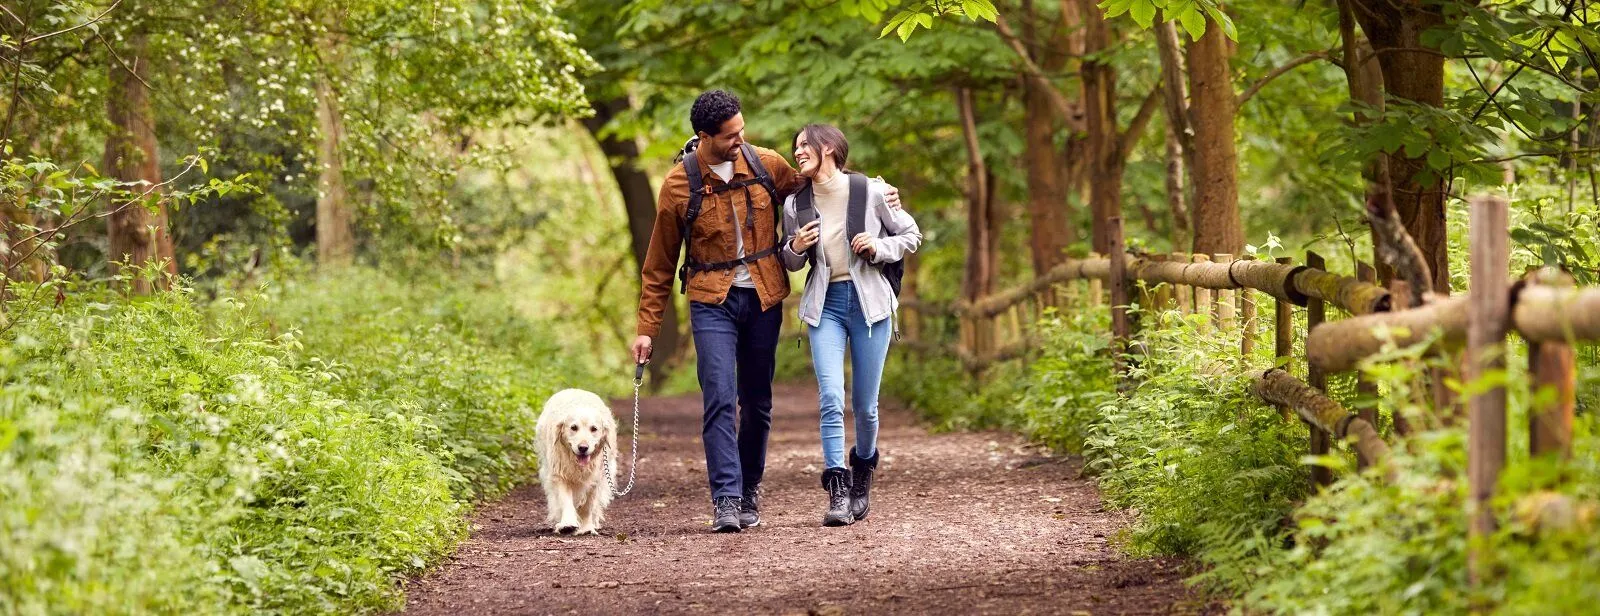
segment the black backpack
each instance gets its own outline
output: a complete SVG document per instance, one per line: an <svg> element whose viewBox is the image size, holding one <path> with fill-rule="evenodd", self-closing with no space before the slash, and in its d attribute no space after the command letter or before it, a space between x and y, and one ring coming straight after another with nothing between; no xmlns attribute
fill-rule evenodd
<svg viewBox="0 0 1600 616"><path fill-rule="evenodd" d="M689 199L684 217L681 222L681 233L684 251L684 261L679 271L680 283L680 292L686 293L688 280L691 275L702 272L732 269L741 265L747 265L777 254L781 246L781 241L755 253L746 252L746 257L727 261L707 263L697 261L691 256L690 247L693 225L700 214L703 197L708 194L715 194L742 188L745 192L747 212L745 218L745 225L754 228L754 211L749 186L758 184L767 190L770 204L775 213L775 228L781 228L781 205L776 187L754 148L748 144L740 145L741 151L755 178L726 183L715 187L708 187L704 183L694 145L696 141L691 140L682 156L682 162L688 181Z"/></svg>
<svg viewBox="0 0 1600 616"><path fill-rule="evenodd" d="M865 175L851 172L845 172L849 181L849 192L847 208L846 233L846 241L865 231L869 182ZM811 183L807 183L795 196L797 228L803 227L818 218L814 205L814 200ZM896 296L900 294L904 272L904 260L898 260L877 265L890 285L893 292ZM814 265L817 246L813 246L809 253Z"/></svg>

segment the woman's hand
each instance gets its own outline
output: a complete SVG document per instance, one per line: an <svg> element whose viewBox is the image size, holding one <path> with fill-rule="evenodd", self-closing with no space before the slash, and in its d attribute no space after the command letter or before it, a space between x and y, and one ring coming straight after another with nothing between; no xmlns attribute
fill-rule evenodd
<svg viewBox="0 0 1600 616"><path fill-rule="evenodd" d="M870 261L875 259L876 249L874 239L870 234L863 232L855 236L850 243L853 251L863 258Z"/></svg>
<svg viewBox="0 0 1600 616"><path fill-rule="evenodd" d="M801 254L808 250L818 242L820 235L820 220L815 220L798 230L791 240L791 250L796 254Z"/></svg>

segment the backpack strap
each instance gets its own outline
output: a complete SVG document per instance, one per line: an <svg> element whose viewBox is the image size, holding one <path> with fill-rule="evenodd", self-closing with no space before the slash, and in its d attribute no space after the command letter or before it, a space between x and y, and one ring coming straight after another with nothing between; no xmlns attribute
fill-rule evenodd
<svg viewBox="0 0 1600 616"><path fill-rule="evenodd" d="M704 184L696 150L691 150L683 155L682 163L688 182L689 198L684 217L680 222L680 229L684 253L683 261L678 273L680 280L680 293L686 293L688 279L694 262L690 249L693 226L701 212Z"/></svg>
<svg viewBox="0 0 1600 616"><path fill-rule="evenodd" d="M794 195L796 213L796 231L817 220L819 216L815 208L813 187L811 182L808 178L802 187ZM814 267L817 257L817 248L814 244L805 254ZM784 239L786 243L793 237Z"/></svg>
<svg viewBox="0 0 1600 616"><path fill-rule="evenodd" d="M770 201L776 210L779 204L777 188L769 173L761 161L757 152L749 143L741 144L741 151L757 182L761 184L769 193Z"/></svg>
<svg viewBox="0 0 1600 616"><path fill-rule="evenodd" d="M697 150L685 152L682 159L689 190L689 198L684 217L680 222L684 256L679 270L680 292L686 293L688 280L693 273L729 269L742 265L746 265L777 254L783 245L779 243L740 259L711 263L700 263L691 256L690 245L694 224L700 215L704 196L739 189L745 189L747 210L753 215L753 209L748 186L758 184L766 189L775 214L775 228L781 228L782 212L775 184L752 145L741 144L741 151L755 178L723 183L715 187L707 187L700 167ZM754 225L747 213L747 224Z"/></svg>
<svg viewBox="0 0 1600 616"><path fill-rule="evenodd" d="M868 179L865 175L854 173L847 173L849 187L846 226L846 242L848 246L858 234L864 233L866 228L867 204L869 194Z"/></svg>

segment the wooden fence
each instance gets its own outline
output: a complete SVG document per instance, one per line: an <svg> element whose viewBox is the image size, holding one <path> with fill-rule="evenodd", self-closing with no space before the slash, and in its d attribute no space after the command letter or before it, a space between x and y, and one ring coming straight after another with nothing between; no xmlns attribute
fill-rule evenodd
<svg viewBox="0 0 1600 616"><path fill-rule="evenodd" d="M1504 367L1507 335L1514 331L1529 343L1530 371L1535 387L1552 388L1556 395L1535 397L1543 405L1529 413L1531 454L1570 457L1575 396L1574 343L1600 341L1600 288L1574 288L1570 277L1556 270L1535 271L1516 283L1511 282L1506 201L1488 196L1470 203L1471 283L1468 295L1446 297L1413 293L1405 280L1379 287L1372 268L1362 262L1352 277L1325 271L1322 257L1308 251L1304 264L1237 259L1230 255L1133 255L1121 250L1121 219L1112 219L1115 259L1098 256L1064 261L1026 284L976 300L942 305L908 299L901 305L909 347L950 353L976 375L995 363L1023 357L1034 343L1026 327L1047 307L1081 304L1103 305L1109 293L1116 367L1125 382L1123 362L1131 337L1130 304L1202 315L1201 328L1240 335L1240 352L1249 357L1256 337L1258 293L1275 300L1272 322L1279 367L1252 375L1255 395L1310 424L1310 453L1326 453L1333 441L1348 442L1362 465L1380 463L1391 449L1377 428L1376 409L1351 412L1325 394L1327 375L1354 370L1361 360L1379 353L1388 341L1404 346L1435 339L1431 352L1443 354L1465 348L1461 370L1467 382ZM1502 384L1475 392L1466 403L1469 438L1469 479L1475 535L1491 532L1496 524L1488 504L1506 457L1506 391ZM1457 421L1457 405L1441 371L1432 372L1425 383L1444 422ZM1293 310L1306 309L1304 381L1287 371L1295 337ZM936 344L925 333L931 322L955 320L955 342ZM1403 417L1395 414L1394 436L1403 437L1412 430ZM1325 485L1333 479L1319 467L1312 480ZM1377 387L1358 378L1357 389L1371 395ZM1328 306L1346 315L1338 320L1327 320Z"/></svg>

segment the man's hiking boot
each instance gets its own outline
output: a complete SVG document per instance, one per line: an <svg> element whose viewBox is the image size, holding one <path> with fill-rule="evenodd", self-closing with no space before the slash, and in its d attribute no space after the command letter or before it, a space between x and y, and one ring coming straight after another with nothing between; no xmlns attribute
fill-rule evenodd
<svg viewBox="0 0 1600 616"><path fill-rule="evenodd" d="M713 532L723 533L738 532L742 529L740 523L740 514L741 498L737 496L723 496L714 499L714 509Z"/></svg>
<svg viewBox="0 0 1600 616"><path fill-rule="evenodd" d="M829 497L829 506L823 520L823 526L833 527L849 525L855 521L850 511L850 475L848 469L836 467L825 470L822 477L823 487L827 490Z"/></svg>
<svg viewBox="0 0 1600 616"><path fill-rule="evenodd" d="M865 459L859 458L853 446L849 455L849 460L851 468L851 483L849 492L850 510L853 518L858 521L866 519L869 513L869 497L872 480L879 458L879 452L875 451L873 457Z"/></svg>
<svg viewBox="0 0 1600 616"><path fill-rule="evenodd" d="M741 527L746 528L755 527L760 524L759 509L760 489L759 484L754 486L746 486L743 490L743 494L738 517Z"/></svg>

